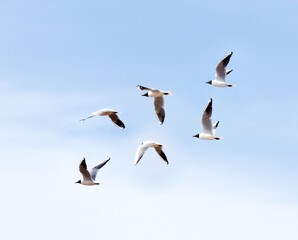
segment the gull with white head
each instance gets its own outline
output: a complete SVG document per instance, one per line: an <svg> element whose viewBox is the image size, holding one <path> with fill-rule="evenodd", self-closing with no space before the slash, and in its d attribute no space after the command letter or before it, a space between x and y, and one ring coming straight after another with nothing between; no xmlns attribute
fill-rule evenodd
<svg viewBox="0 0 298 240"><path fill-rule="evenodd" d="M117 114L117 113L118 112L111 109L102 109L97 111L96 111L90 114L87 118L83 119L80 120L80 122L96 116L109 116L113 123L121 129L124 129L125 127L124 123L120 120Z"/></svg>
<svg viewBox="0 0 298 240"><path fill-rule="evenodd" d="M159 155L162 159L164 161L168 164L170 164L169 163L165 154L162 149L163 144L153 141L148 140L148 141L143 142L137 149L135 157L135 164L134 162L135 166L140 160L143 156L145 152L149 147L153 147L155 150Z"/></svg>

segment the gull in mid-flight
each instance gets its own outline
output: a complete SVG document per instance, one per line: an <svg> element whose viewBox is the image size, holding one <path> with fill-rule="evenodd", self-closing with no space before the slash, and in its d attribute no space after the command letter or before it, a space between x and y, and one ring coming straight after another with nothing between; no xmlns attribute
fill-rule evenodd
<svg viewBox="0 0 298 240"><path fill-rule="evenodd" d="M91 186L94 185L98 185L101 183L95 182L95 180L96 176L99 169L103 167L110 159L110 158L102 163L95 166L91 169L91 172L88 172L86 162L84 157L79 166L79 169L83 177L83 181L80 180L75 183L78 183L83 185L87 185Z"/></svg>
<svg viewBox="0 0 298 240"><path fill-rule="evenodd" d="M211 80L207 82L205 82L213 86L220 87L232 87L236 86L234 84L230 84L226 82L226 75L227 75L233 71L232 69L228 70L226 70L226 66L227 66L233 53L234 52L231 52L219 62L216 68L215 80Z"/></svg>
<svg viewBox="0 0 298 240"><path fill-rule="evenodd" d="M135 157L135 164L134 162L135 166L140 160L143 156L146 150L150 147L154 147L155 150L164 161L168 164L170 164L169 163L165 154L162 150L162 144L154 141L150 141L150 140L142 143L137 149Z"/></svg>
<svg viewBox="0 0 298 240"><path fill-rule="evenodd" d="M219 140L223 138L219 136L214 136L217 126L218 128L219 122L219 121L212 125L212 118L211 120L212 114L212 99L211 97L202 115L202 118L203 132L199 134L194 135L193 137L195 137L206 140Z"/></svg>
<svg viewBox="0 0 298 240"><path fill-rule="evenodd" d="M172 93L169 91L163 91L155 89L153 89L138 85L137 88L140 90L147 90L149 91L141 96L152 97L154 97L154 102L155 112L157 117L160 124L163 124L165 116L164 104L164 100L163 95L171 95L172 97Z"/></svg>
<svg viewBox="0 0 298 240"><path fill-rule="evenodd" d="M102 109L97 111L96 111L91 114L86 118L84 119L79 120L81 121L85 121L87 119L97 116L109 116L110 118L116 126L117 125L120 129L124 129L125 127L124 123L120 120L117 114L117 111L116 111L109 109Z"/></svg>

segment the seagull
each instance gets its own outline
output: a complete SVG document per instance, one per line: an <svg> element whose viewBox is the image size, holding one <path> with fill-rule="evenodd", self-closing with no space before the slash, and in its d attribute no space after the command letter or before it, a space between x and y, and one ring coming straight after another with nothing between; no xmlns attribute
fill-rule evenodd
<svg viewBox="0 0 298 240"><path fill-rule="evenodd" d="M146 150L150 147L154 147L156 152L157 152L162 159L168 164L170 164L169 163L165 154L162 150L162 148L163 144L154 141L150 141L150 140L142 143L137 149L135 157L135 164L134 162L135 166L140 160L143 156Z"/></svg>
<svg viewBox="0 0 298 240"><path fill-rule="evenodd" d="M84 157L79 166L79 170L83 176L83 181L80 180L75 183L78 183L84 185L92 186L93 185L98 185L101 183L95 182L94 183L98 170L101 168L110 160L110 158L102 163L95 166L91 169L91 174L87 169L87 167L86 162Z"/></svg>
<svg viewBox="0 0 298 240"><path fill-rule="evenodd" d="M138 85L137 88L140 90L147 90L149 91L141 96L152 97L154 97L154 102L155 112L158 119L160 125L163 124L165 116L164 104L164 100L163 95L171 95L172 97L172 93L169 91L163 91L155 89L153 89Z"/></svg>
<svg viewBox="0 0 298 240"><path fill-rule="evenodd" d="M109 109L102 109L97 111L96 111L90 114L87 118L83 119L80 120L80 122L96 116L104 116L108 115L115 125L117 125L120 129L124 129L125 127L124 123L120 120L117 114L117 111L116 111Z"/></svg>
<svg viewBox="0 0 298 240"><path fill-rule="evenodd" d="M219 121L212 125L212 119L211 121L212 111L212 99L211 97L202 115L202 118L203 132L199 134L194 135L193 137L195 137L206 140L218 140L222 139L222 137L216 136L214 136L217 126L218 128L219 122Z"/></svg>
<svg viewBox="0 0 298 240"><path fill-rule="evenodd" d="M220 87L232 87L236 86L234 84L230 84L226 82L226 75L227 75L233 71L232 69L226 70L226 66L227 66L233 53L234 52L231 52L219 62L216 68L215 80L211 80L207 82L205 82L213 86Z"/></svg>

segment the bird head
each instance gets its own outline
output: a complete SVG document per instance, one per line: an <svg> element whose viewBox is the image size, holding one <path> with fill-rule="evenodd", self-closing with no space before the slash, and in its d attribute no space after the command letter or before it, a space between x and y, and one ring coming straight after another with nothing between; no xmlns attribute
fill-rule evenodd
<svg viewBox="0 0 298 240"><path fill-rule="evenodd" d="M192 137L196 137L199 138L199 134L197 134Z"/></svg>
<svg viewBox="0 0 298 240"><path fill-rule="evenodd" d="M78 183L81 184L81 180L78 181L74 183Z"/></svg>
<svg viewBox="0 0 298 240"><path fill-rule="evenodd" d="M148 92L142 95L143 96L149 97Z"/></svg>
<svg viewBox="0 0 298 240"><path fill-rule="evenodd" d="M204 83L209 84L211 85L212 84L212 80L209 81Z"/></svg>

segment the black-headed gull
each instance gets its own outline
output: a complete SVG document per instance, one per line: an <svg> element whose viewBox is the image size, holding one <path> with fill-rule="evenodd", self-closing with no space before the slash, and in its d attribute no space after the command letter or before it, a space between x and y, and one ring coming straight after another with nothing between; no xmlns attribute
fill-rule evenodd
<svg viewBox="0 0 298 240"><path fill-rule="evenodd" d="M96 111L90 114L87 118L79 120L81 121L85 121L87 119L97 116L109 116L110 118L116 126L117 125L120 129L124 129L125 127L124 123L120 120L117 114L117 111L116 111L109 109L103 109Z"/></svg>
<svg viewBox="0 0 298 240"><path fill-rule="evenodd" d="M168 164L170 164L169 163L165 154L162 149L163 144L153 141L148 140L148 141L143 142L137 149L135 157L135 161L134 164L136 165L140 160L143 156L145 152L149 147L153 147L155 150L164 161Z"/></svg>
<svg viewBox="0 0 298 240"><path fill-rule="evenodd" d="M78 183L84 185L92 186L93 185L98 185L101 183L95 182L95 181L98 170L104 166L110 159L110 158L102 163L95 166L91 169L91 172L88 172L86 162L84 157L83 159L80 163L79 167L79 171L80 171L83 177L83 181L80 180L75 183Z"/></svg>
<svg viewBox="0 0 298 240"><path fill-rule="evenodd" d="M159 122L161 125L164 121L165 115L164 104L164 100L163 95L171 95L172 97L172 93L169 91L163 91L155 89L149 88L142 86L138 85L137 88L140 90L147 90L149 91L141 96L152 97L154 97L154 102L155 112Z"/></svg>
<svg viewBox="0 0 298 240"><path fill-rule="evenodd" d="M213 86L220 87L232 87L236 86L234 84L230 84L226 82L226 75L227 75L232 72L232 69L228 70L226 70L226 66L227 66L233 53L234 52L231 52L219 62L216 68L215 80L211 80L207 82L205 82Z"/></svg>
<svg viewBox="0 0 298 240"><path fill-rule="evenodd" d="M203 127L203 132L195 135L192 137L196 137L200 139L207 140L219 140L223 138L219 136L214 136L217 126L218 128L219 122L219 121L212 125L212 118L211 120L212 114L212 99L211 97L202 115L202 122L201 120Z"/></svg>

